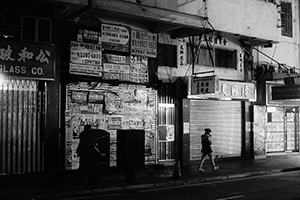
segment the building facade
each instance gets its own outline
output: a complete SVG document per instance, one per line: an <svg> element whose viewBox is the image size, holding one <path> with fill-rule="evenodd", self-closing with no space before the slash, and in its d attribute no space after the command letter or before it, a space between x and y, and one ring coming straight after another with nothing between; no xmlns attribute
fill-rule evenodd
<svg viewBox="0 0 300 200"><path fill-rule="evenodd" d="M104 153L109 156L108 167L116 167L125 166L118 151L126 145L132 156L126 158L136 164L153 165L159 164L172 165L177 161L186 165L200 159L200 136L205 128L211 128L213 135L213 147L215 155L221 158L232 157L245 157L249 159L275 153L278 145L273 138L288 137L289 141L282 152L299 152L299 110L295 103L291 107L271 99L271 86L277 84L284 85L284 78L291 75L290 70L279 71L279 67L297 69L299 56L298 43L299 7L296 1L230 0L202 0L186 2L177 1L95 0L47 0L43 1L26 1L13 7L10 3L1 3L1 60L0 105L1 116L0 123L1 137L0 171L1 175L25 174L29 173L44 172L51 175L60 171L77 170L79 166L79 159L76 152L80 134L86 124L91 125L93 129L103 129L109 133L108 152ZM259 70L271 65L275 67L273 76L267 79L265 74ZM280 122L280 129L272 130L266 129L274 122ZM38 4L39 10L31 9ZM127 134L124 140L117 140ZM291 102L285 99L280 102ZM275 76L281 77L275 80Z"/></svg>

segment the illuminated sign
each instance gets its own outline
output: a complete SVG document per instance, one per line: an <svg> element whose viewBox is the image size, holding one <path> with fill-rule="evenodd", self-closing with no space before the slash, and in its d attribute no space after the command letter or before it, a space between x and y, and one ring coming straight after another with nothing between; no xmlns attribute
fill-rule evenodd
<svg viewBox="0 0 300 200"><path fill-rule="evenodd" d="M54 65L54 45L37 44L20 42L4 41L0 41L0 74L7 76L29 78L33 79L46 80L55 80Z"/></svg>

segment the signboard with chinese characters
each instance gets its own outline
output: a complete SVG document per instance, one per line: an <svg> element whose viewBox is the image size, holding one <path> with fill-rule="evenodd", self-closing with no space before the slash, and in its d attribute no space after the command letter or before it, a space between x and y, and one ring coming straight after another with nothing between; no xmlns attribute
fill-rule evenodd
<svg viewBox="0 0 300 200"><path fill-rule="evenodd" d="M300 99L300 85L275 85L270 87L272 92L271 91L272 100L277 100L294 99Z"/></svg>
<svg viewBox="0 0 300 200"><path fill-rule="evenodd" d="M95 31L84 29L79 29L78 32L77 37L77 41L82 42L88 43L92 43L96 44L100 43L100 39L101 33L97 31Z"/></svg>
<svg viewBox="0 0 300 200"><path fill-rule="evenodd" d="M26 78L41 80L55 80L54 56L55 58L54 45L37 44L20 42L4 41L0 41L0 74L3 74L5 76L21 77Z"/></svg>
<svg viewBox="0 0 300 200"><path fill-rule="evenodd" d="M207 94L189 95L189 98L210 99L208 98L226 99L241 100L256 101L256 83L231 81L219 80L218 92L217 90L216 93L212 94Z"/></svg>
<svg viewBox="0 0 300 200"><path fill-rule="evenodd" d="M103 79L114 80L114 79L124 81L130 81L130 75L129 77L130 71L130 57L128 56L119 55L109 54L104 54L103 57Z"/></svg>
<svg viewBox="0 0 300 200"><path fill-rule="evenodd" d="M101 29L101 42L103 45L104 50L118 51L123 52L129 52L130 29L129 27L107 24L102 24Z"/></svg>
<svg viewBox="0 0 300 200"><path fill-rule="evenodd" d="M177 63L178 67L186 66L187 60L186 62L187 54L187 46L185 42L179 41L177 45Z"/></svg>
<svg viewBox="0 0 300 200"><path fill-rule="evenodd" d="M70 67L69 72L72 74L88 75L93 76L97 76L101 77L102 75L102 56L101 45L84 43L71 41L70 58Z"/></svg>
<svg viewBox="0 0 300 200"><path fill-rule="evenodd" d="M142 31L132 30L131 33L131 54L134 55L144 56L149 57L156 58L157 56L157 34Z"/></svg>
<svg viewBox="0 0 300 200"><path fill-rule="evenodd" d="M192 77L191 80L191 93L192 95L197 94L203 94L216 93L218 90L218 85L219 87L218 80L217 76L208 76L206 77Z"/></svg>
<svg viewBox="0 0 300 200"><path fill-rule="evenodd" d="M294 106L299 106L300 102L300 98L293 98L289 97L284 94L282 94L280 95L285 95L285 98L281 97L281 99L274 99L273 100L274 93L276 98L278 98L278 95L280 94L276 94L275 93L277 93L280 91L276 91L274 92L274 90L281 90L281 88L280 87L278 89L274 89L274 86L278 87L278 86L284 86L287 88L294 85L285 86L283 82L282 85L274 85L274 83L268 82L266 82L266 104L269 105L277 105ZM296 95L292 93L290 94L287 95Z"/></svg>

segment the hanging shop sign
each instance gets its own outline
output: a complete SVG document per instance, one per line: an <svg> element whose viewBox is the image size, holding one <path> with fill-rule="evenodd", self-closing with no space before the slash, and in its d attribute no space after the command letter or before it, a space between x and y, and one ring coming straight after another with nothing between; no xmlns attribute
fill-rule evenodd
<svg viewBox="0 0 300 200"><path fill-rule="evenodd" d="M283 85L279 86L272 86L271 88L272 100L277 100L294 99L300 99L300 85Z"/></svg>
<svg viewBox="0 0 300 200"><path fill-rule="evenodd" d="M157 57L157 34L152 33L148 32L135 30L131 30L131 54L133 55L137 55L150 57L155 58Z"/></svg>
<svg viewBox="0 0 300 200"><path fill-rule="evenodd" d="M217 89L215 93L202 94L194 95L189 95L189 98L196 98L205 99L214 98L228 100L226 99L239 100L256 101L256 85L255 83L245 82L227 81L223 80L219 80L218 83L218 91Z"/></svg>
<svg viewBox="0 0 300 200"><path fill-rule="evenodd" d="M101 42L103 45L104 50L118 51L123 52L129 52L129 48L130 32L130 28L128 27L116 25L106 24L102 24L101 27Z"/></svg>
<svg viewBox="0 0 300 200"><path fill-rule="evenodd" d="M70 54L70 67L69 72L72 74L95 76L101 77L102 75L103 68L102 67L102 56L101 45L84 43L80 42L71 41Z"/></svg>
<svg viewBox="0 0 300 200"><path fill-rule="evenodd" d="M8 41L0 41L0 74L3 74L5 76L21 77L26 78L41 80L55 80L55 69L54 62L55 50L53 45L38 44L28 43L23 43Z"/></svg>
<svg viewBox="0 0 300 200"><path fill-rule="evenodd" d="M178 67L181 67L186 66L187 60L186 61L187 55L187 47L186 42L180 41L179 41L177 45L177 63Z"/></svg>
<svg viewBox="0 0 300 200"><path fill-rule="evenodd" d="M218 89L219 84L217 76L210 76L206 77L192 77L191 80L191 93L192 95L199 94L204 94L215 93L219 90Z"/></svg>

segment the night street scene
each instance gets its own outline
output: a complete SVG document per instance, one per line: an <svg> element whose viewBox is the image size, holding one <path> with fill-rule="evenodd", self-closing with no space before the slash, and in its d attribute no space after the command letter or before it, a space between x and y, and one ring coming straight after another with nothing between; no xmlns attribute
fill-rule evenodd
<svg viewBox="0 0 300 200"><path fill-rule="evenodd" d="M5 0L0 2L0 200L132 200L233 200L300 200L300 50L300 1L296 0Z"/></svg>

